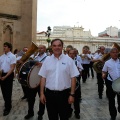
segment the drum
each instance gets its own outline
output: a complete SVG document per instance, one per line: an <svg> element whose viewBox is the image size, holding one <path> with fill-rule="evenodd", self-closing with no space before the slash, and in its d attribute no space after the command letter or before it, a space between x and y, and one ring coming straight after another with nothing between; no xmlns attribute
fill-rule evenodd
<svg viewBox="0 0 120 120"><path fill-rule="evenodd" d="M115 80L114 80L112 84L112 88L115 92L120 93L120 78L119 78Z"/></svg>
<svg viewBox="0 0 120 120"><path fill-rule="evenodd" d="M39 61L35 61L31 60L26 62L21 66L21 67L19 71L18 78L19 81L22 85L27 86L30 88L35 88L39 86L40 82L40 75L39 77L38 73L40 69L40 67L36 66L36 63Z"/></svg>

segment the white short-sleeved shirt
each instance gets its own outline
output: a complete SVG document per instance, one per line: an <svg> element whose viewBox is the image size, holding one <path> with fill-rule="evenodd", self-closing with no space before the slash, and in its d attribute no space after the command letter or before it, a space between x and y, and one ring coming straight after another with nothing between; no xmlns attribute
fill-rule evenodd
<svg viewBox="0 0 120 120"><path fill-rule="evenodd" d="M83 68L80 62L75 59L75 61L74 59L75 64L79 70L80 71L84 70L83 69Z"/></svg>
<svg viewBox="0 0 120 120"><path fill-rule="evenodd" d="M93 58L94 57L100 53L97 52L93 54Z"/></svg>
<svg viewBox="0 0 120 120"><path fill-rule="evenodd" d="M17 56L16 60L18 61L19 60L23 57L21 56Z"/></svg>
<svg viewBox="0 0 120 120"><path fill-rule="evenodd" d="M108 72L109 73L107 77L108 80L113 81L120 77L120 60L119 59L115 60L113 60L112 58L110 59L107 61L106 61L102 70L104 72ZM109 75L110 75L110 76L109 77Z"/></svg>
<svg viewBox="0 0 120 120"><path fill-rule="evenodd" d="M98 60L96 59L100 59L104 56L100 53L98 55L97 53L94 57L93 55L93 59Z"/></svg>
<svg viewBox="0 0 120 120"><path fill-rule="evenodd" d="M42 56L39 56L39 53L37 56L36 55L34 60L41 62L43 62L47 56L45 52Z"/></svg>
<svg viewBox="0 0 120 120"><path fill-rule="evenodd" d="M85 55L88 56L83 59L82 60L82 64L90 64L90 62L91 56L88 54ZM84 56L84 54L81 55Z"/></svg>
<svg viewBox="0 0 120 120"><path fill-rule="evenodd" d="M3 70L4 73L7 73L10 69L10 65L12 64L16 64L16 57L13 53L9 52L7 54L3 54L0 58L0 69Z"/></svg>
<svg viewBox="0 0 120 120"><path fill-rule="evenodd" d="M75 58L76 60L82 64L82 59L78 54Z"/></svg>
<svg viewBox="0 0 120 120"><path fill-rule="evenodd" d="M39 75L45 78L46 78L46 85L45 87L51 90L60 90L60 91L71 87L71 78L75 77L75 76L79 75L79 72L73 60L69 57L63 54L62 53L60 57L59 58L58 60L54 55L54 54L52 55L47 57L43 63L43 64L38 74Z"/></svg>

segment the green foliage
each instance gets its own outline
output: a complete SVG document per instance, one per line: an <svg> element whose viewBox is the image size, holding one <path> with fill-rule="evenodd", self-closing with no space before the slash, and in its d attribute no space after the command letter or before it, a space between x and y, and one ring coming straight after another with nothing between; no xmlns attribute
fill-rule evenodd
<svg viewBox="0 0 120 120"><path fill-rule="evenodd" d="M49 43L51 42L51 39L49 38L45 40Z"/></svg>

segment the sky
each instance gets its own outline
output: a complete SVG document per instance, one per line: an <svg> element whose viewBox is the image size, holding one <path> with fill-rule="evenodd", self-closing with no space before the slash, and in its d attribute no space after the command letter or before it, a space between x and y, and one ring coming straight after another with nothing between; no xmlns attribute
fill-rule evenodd
<svg viewBox="0 0 120 120"><path fill-rule="evenodd" d="M92 35L97 37L99 32L102 32L107 29L106 28L111 26L116 27L120 29L120 0L38 0L37 7L37 31L41 32L42 31L47 31L47 27L50 26L52 30L54 26L70 26L72 27L77 26L81 26L85 29L83 30L86 31L90 30Z"/></svg>

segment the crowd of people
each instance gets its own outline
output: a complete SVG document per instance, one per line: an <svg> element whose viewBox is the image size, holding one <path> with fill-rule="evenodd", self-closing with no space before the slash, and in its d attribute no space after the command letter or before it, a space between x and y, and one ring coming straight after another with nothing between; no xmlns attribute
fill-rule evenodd
<svg viewBox="0 0 120 120"><path fill-rule="evenodd" d="M44 45L38 45L38 50L29 57L27 61L31 61L29 65L41 67L37 73L39 77L39 84L35 88L31 88L28 84L27 80L26 85L21 82L21 86L23 91L23 96L21 100L25 99L28 104L28 112L24 119L31 119L34 115L34 105L37 92L40 99L39 106L38 116L38 120L43 120L44 111L46 106L49 120L68 120L71 116L74 110L74 112L76 119L80 119L80 103L82 99L81 90L81 81L84 85L90 76L90 72L93 79L96 74L98 89L98 95L99 99L103 99L102 98L104 88L104 84L106 84L106 95L108 99L109 112L112 120L116 120L117 110L120 112L120 96L112 88L112 84L116 79L120 77L120 60L118 56L119 52L117 48L111 48L109 55L108 61L107 59L105 62L103 58L105 54L105 46L100 46L95 53L91 53L89 46L84 46L80 55L78 50L71 45L68 45L65 50L63 50L64 42L60 39L55 39L51 41L51 46L48 50ZM12 108L12 93L13 81L14 77L20 77L16 71L16 65L19 64L23 65L26 61L22 61L21 58L25 55L29 48L25 47L19 52L16 48L12 54L12 44L7 42L3 43L4 54L0 56L0 74L1 72L0 80L0 84L3 97L5 104L4 103L3 117L9 114ZM93 70L93 64L100 62L104 65L100 72ZM115 106L115 97L117 94L118 110ZM71 107L73 103L74 108ZM26 76L26 72L24 72L24 73ZM22 80L22 78L19 79Z"/></svg>

